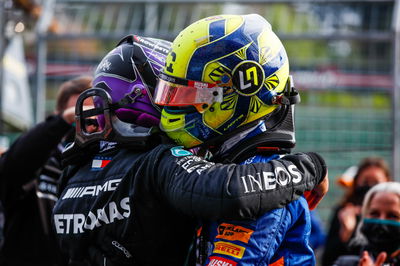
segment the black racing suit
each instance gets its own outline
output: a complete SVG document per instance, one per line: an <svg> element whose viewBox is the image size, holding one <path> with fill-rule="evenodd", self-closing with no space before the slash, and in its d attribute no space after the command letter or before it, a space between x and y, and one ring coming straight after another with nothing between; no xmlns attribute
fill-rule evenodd
<svg viewBox="0 0 400 266"><path fill-rule="evenodd" d="M253 219L271 209L280 207L300 197L304 191L313 189L322 179L326 172L325 165L322 159L314 153L289 155L283 159L249 165L215 164L204 160L180 148L169 145L161 145L148 152L137 152L125 149L113 149L107 148L82 166L70 166L64 173L62 191L53 213L54 224L62 250L68 251L72 265L175 265L184 265L189 246L193 239L197 219L215 220L220 218L233 219ZM269 185L256 186L252 183L243 184L252 177L262 177L264 172L274 172L275 167L283 167L288 174L293 170L301 174L302 179L298 184L289 183L283 186L269 177L268 182L276 182L276 189L268 190Z"/></svg>
<svg viewBox="0 0 400 266"><path fill-rule="evenodd" d="M72 130L73 134L73 127L69 124L59 115L49 116L45 121L38 124L16 140L0 159L0 198L4 208L5 219L4 238L4 245L0 253L0 265L4 266L11 265L43 266L66 265L66 259L62 259L53 231L49 228L52 208L55 201L54 194L57 194L55 183L61 175L61 168L59 159L61 154L59 144L62 139Z"/></svg>

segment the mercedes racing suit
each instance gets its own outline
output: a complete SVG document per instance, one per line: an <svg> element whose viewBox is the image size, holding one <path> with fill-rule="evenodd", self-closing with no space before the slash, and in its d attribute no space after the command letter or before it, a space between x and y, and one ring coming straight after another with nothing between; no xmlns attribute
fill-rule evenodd
<svg viewBox="0 0 400 266"><path fill-rule="evenodd" d="M299 198L304 191L313 189L324 177L325 167L322 159L314 153L307 153L287 156L283 159L249 165L215 164L204 160L179 147L168 145L161 145L150 151L143 152L114 148L107 144L102 151L82 166L69 166L63 175L62 193L53 211L53 222L62 250L67 251L73 265L122 265L126 264L143 265L183 265L195 232L196 221L200 218L209 220L224 219L253 219L271 209L281 207L291 201ZM260 175L264 176L264 182L258 186L247 187L242 179ZM291 177L287 183L278 182L273 173L279 168Z"/></svg>
<svg viewBox="0 0 400 266"><path fill-rule="evenodd" d="M208 257L205 265L213 266L218 265L252 265L315 265L315 261L313 251L309 245L308 241L311 230L311 224L310 215L307 202L304 197L300 197L299 199L287 204L285 207L273 210L264 214L255 221L242 221L222 220L206 224L202 229L203 230L201 240L207 242L200 245L206 250L205 252ZM256 155L246 160L244 163L248 164L252 163L267 162L273 159L277 159L278 155L268 156ZM298 183L303 178L299 175L291 176L284 176L284 179L280 179L279 183L284 184L288 182ZM260 179L248 179L249 186L255 187L260 185ZM272 182L270 186L276 186Z"/></svg>

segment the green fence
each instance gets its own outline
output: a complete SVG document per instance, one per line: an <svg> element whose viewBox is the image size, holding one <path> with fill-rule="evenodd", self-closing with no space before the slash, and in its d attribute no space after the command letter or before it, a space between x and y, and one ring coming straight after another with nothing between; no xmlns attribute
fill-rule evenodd
<svg viewBox="0 0 400 266"><path fill-rule="evenodd" d="M296 137L297 143L294 151L315 151L320 153L325 159L329 169L330 183L330 190L318 208L322 220L327 223L330 218L332 207L340 201L343 194L343 189L336 184L337 177L341 174L349 167L353 165L357 165L361 159L370 156L378 156L383 158L390 162L392 153L392 131L391 108L384 109L362 108L344 108L317 106L310 106L300 103L296 110Z"/></svg>

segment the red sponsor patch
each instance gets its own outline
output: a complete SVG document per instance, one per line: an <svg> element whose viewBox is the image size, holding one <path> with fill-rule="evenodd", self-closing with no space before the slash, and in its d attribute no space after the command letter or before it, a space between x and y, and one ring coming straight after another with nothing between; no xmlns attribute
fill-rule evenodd
<svg viewBox="0 0 400 266"><path fill-rule="evenodd" d="M214 256L209 257L210 261L207 265L208 266L236 266L237 264L236 262L222 257Z"/></svg>

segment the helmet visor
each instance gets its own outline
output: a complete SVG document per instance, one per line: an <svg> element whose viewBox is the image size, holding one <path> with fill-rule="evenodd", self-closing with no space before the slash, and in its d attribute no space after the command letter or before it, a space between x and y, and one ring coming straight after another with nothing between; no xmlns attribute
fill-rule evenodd
<svg viewBox="0 0 400 266"><path fill-rule="evenodd" d="M154 100L156 104L164 106L194 106L198 112L203 112L215 102L222 102L223 89L216 84L187 80L169 76L161 73L155 90Z"/></svg>

